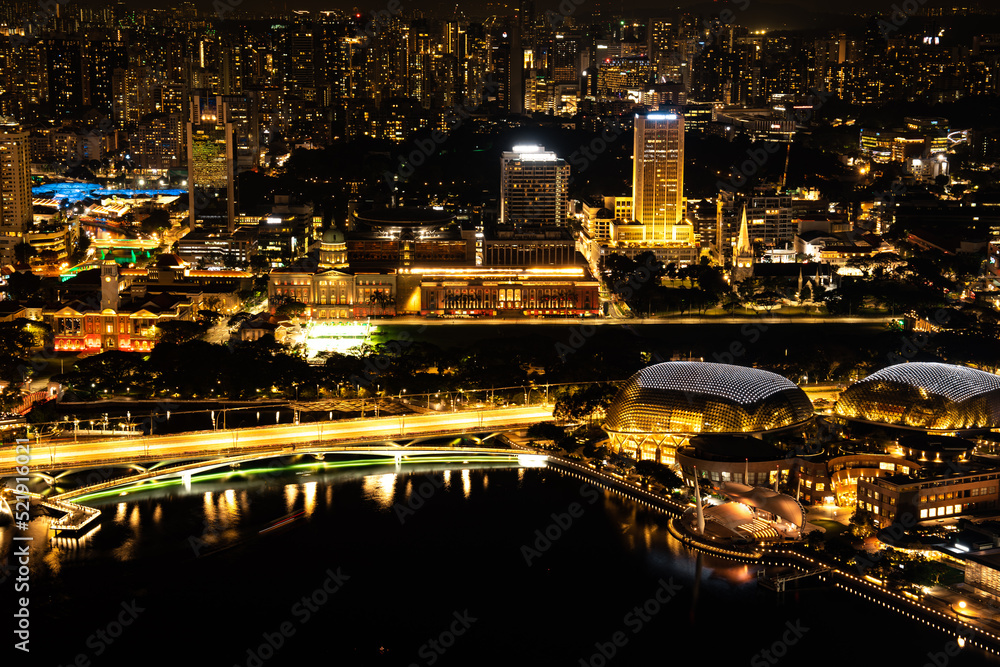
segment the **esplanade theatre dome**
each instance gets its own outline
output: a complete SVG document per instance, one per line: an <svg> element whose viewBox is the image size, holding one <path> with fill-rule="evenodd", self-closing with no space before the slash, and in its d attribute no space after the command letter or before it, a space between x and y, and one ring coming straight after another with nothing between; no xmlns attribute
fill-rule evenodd
<svg viewBox="0 0 1000 667"><path fill-rule="evenodd" d="M940 363L910 362L887 367L849 386L841 395L835 406L835 414L850 420L876 423L921 430L962 430L990 428L1000 426L1000 376L968 367Z"/></svg>
<svg viewBox="0 0 1000 667"><path fill-rule="evenodd" d="M637 372L622 385L608 410L603 428L609 435L612 449L625 452L640 459L651 459L673 465L677 447L684 444L689 436L701 433L754 434L803 426L813 416L813 407L805 393L791 381L777 374L753 368L716 363L676 361L653 365Z"/></svg>

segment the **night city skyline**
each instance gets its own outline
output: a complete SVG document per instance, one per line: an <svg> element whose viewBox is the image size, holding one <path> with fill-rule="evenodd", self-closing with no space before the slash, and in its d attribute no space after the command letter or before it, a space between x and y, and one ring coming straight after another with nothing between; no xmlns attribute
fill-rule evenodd
<svg viewBox="0 0 1000 667"><path fill-rule="evenodd" d="M675 659L750 666L876 664L946 667L1000 664L1000 10L991 3L758 1L706 2L391 2L362 6L314 1L190 0L174 3L11 0L0 6L0 572L11 654L36 665L377 666L559 665L609 667Z"/></svg>

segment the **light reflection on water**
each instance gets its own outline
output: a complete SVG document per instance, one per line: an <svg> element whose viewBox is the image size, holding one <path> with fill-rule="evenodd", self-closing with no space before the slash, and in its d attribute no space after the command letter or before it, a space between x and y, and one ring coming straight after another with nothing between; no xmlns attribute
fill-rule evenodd
<svg viewBox="0 0 1000 667"><path fill-rule="evenodd" d="M614 494L604 494L603 510L616 519L622 532L622 538L630 550L642 552L649 567L654 570L669 571L676 576L696 581L694 605L697 605L699 584L703 582L713 587L742 588L755 583L758 567L741 564L692 550L674 538L666 528L666 516L643 508Z"/></svg>
<svg viewBox="0 0 1000 667"><path fill-rule="evenodd" d="M284 486L285 494L285 509L288 513L292 512L295 506L295 502L299 492L299 484L288 484Z"/></svg>
<svg viewBox="0 0 1000 667"><path fill-rule="evenodd" d="M397 473L387 473L380 475L373 475L365 476L363 482L363 489L366 497L375 501L378 506L384 510L390 508L394 501Z"/></svg>
<svg viewBox="0 0 1000 667"><path fill-rule="evenodd" d="M232 545L256 536L259 530L278 517L273 513L252 512L253 501L265 504L265 497L274 495L272 486L250 474L192 484L190 491L178 486L144 492L131 492L126 501L112 495L103 507L106 514L104 521L116 527L115 539L110 545L107 538L99 541L105 553L119 561L139 559L157 547L144 544L143 527L157 526L150 534L177 533L178 520L193 522L185 503L176 501L186 496L201 496L193 525L188 525L182 539L187 540L189 535L201 540L210 550ZM289 468L277 490L285 514L301 510L311 519L318 511L335 508L334 496L337 485L355 480L360 482L364 497L382 511L391 511L395 502L407 503L415 494L451 493L455 474L460 477L462 498L471 499L474 482L477 492L488 489L491 469L516 470L516 487L529 489L539 480L514 464L500 464L479 468L445 469L429 464L409 466L399 473L394 466L386 465L383 472L372 474L367 470L317 470L295 478ZM629 501L602 491L601 502L596 505L618 524L623 543L631 550L643 553L649 567L687 577L702 575L705 580L741 587L753 582L757 569L709 557L697 567L694 554L671 537L661 515L639 508ZM97 530L82 538L52 538L43 552L45 567L55 574L65 562L87 557ZM316 504L320 498L325 500L321 508ZM569 503L580 498L566 498Z"/></svg>
<svg viewBox="0 0 1000 667"><path fill-rule="evenodd" d="M307 517L311 517L315 510L318 482L314 481L312 482L308 482L302 485L302 489L304 500L304 509Z"/></svg>

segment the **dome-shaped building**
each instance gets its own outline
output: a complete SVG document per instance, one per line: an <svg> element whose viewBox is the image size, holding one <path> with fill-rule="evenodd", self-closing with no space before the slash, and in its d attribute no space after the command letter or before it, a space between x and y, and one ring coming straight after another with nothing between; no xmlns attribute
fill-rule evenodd
<svg viewBox="0 0 1000 667"><path fill-rule="evenodd" d="M608 410L603 428L609 435L612 449L629 454L639 459L650 459L673 465L677 447L685 444L690 436L705 433L750 435L802 427L813 415L812 404L804 392L788 379L774 373L753 368L715 363L678 361L657 364L638 371L622 385Z"/></svg>
<svg viewBox="0 0 1000 667"><path fill-rule="evenodd" d="M835 406L835 413L846 420L889 425L894 427L929 431L947 431L985 429L1000 426L1000 376L968 367L940 363L910 362L887 367L853 384L842 392Z"/></svg>
<svg viewBox="0 0 1000 667"><path fill-rule="evenodd" d="M321 269L344 268L348 266L347 257L347 247L345 238L343 233L332 227L323 232L319 252L319 265Z"/></svg>

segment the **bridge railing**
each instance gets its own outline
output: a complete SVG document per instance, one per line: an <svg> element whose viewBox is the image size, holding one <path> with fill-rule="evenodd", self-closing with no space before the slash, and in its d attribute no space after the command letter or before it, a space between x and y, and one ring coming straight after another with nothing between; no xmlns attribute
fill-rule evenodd
<svg viewBox="0 0 1000 667"><path fill-rule="evenodd" d="M292 444L283 444L277 445L268 443L240 445L238 439L235 446L219 444L210 449L189 452L182 455L170 455L156 452L138 453L122 457L101 458L93 461L53 461L47 464L39 460L35 465L35 472L96 466L105 467L121 464L137 464L167 460L202 459L225 455L238 455L242 453L275 451L279 452L289 448L330 447L324 443L335 442L339 440L354 443L386 441L393 437L408 437L403 431L398 433L363 436L338 436L334 432L321 439L310 436L309 440L300 440ZM419 434L418 437L432 437L470 432L470 425L460 425ZM148 447L148 443L144 443L144 439L132 439L127 441L139 447ZM13 465L8 468L0 468L0 475L15 471Z"/></svg>
<svg viewBox="0 0 1000 667"><path fill-rule="evenodd" d="M318 443L303 448L285 445L279 447L268 446L267 451L217 452L198 461L129 475L120 476L78 489L74 489L52 497L54 501L65 501L71 498L97 492L118 486L155 478L180 474L188 470L196 470L216 459L221 465L257 460L266 455L319 453L324 452L365 452L371 450L363 447L339 446L331 447ZM510 451L512 455L516 455L515 450L504 450L496 448L447 446L432 447L435 451L472 453L483 452L494 454ZM407 448L399 447L399 454L405 454Z"/></svg>

